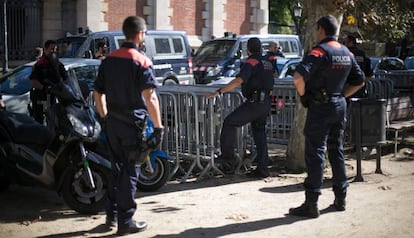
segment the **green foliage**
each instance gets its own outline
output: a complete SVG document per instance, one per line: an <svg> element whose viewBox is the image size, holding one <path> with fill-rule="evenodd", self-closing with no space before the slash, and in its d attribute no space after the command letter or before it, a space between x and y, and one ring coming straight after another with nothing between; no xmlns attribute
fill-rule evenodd
<svg viewBox="0 0 414 238"><path fill-rule="evenodd" d="M364 38L369 40L376 41L380 40L394 42L402 38L411 31L414 24L414 11L409 7L401 5L401 1L393 0L357 0L355 6L351 6L347 11L345 15L354 15L357 20L357 25Z"/></svg>
<svg viewBox="0 0 414 238"><path fill-rule="evenodd" d="M294 28L292 16L291 12L292 7L297 0L269 0L269 18L270 22L269 27L269 33L282 34L294 34Z"/></svg>

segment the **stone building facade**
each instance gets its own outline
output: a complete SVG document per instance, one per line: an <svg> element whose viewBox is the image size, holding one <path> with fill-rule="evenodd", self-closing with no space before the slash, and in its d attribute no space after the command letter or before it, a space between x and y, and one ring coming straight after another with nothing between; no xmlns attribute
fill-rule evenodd
<svg viewBox="0 0 414 238"><path fill-rule="evenodd" d="M92 31L115 30L121 29L123 20L126 16L135 15L144 17L148 24L148 29L167 30L181 30L187 33L192 47L197 48L202 42L211 38L223 36L225 31L237 34L248 34L252 33L263 34L268 33L268 0L12 0L1 0L2 4L6 1L7 14L8 47L11 59L16 58L27 57L27 51L32 51L37 46L41 46L45 40L61 38L67 34L76 34L82 30L88 29ZM0 11L1 18L3 19L3 11ZM0 20L3 27L4 22Z"/></svg>

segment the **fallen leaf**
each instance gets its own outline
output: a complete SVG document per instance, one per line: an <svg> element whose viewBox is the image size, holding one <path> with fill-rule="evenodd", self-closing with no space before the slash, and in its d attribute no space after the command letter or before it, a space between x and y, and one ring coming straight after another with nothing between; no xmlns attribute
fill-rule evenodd
<svg viewBox="0 0 414 238"><path fill-rule="evenodd" d="M243 214L234 214L229 216L228 216L224 219L230 219L238 221L244 220L248 218L248 216Z"/></svg>
<svg viewBox="0 0 414 238"><path fill-rule="evenodd" d="M386 185L378 187L380 189L385 190L389 190L393 189L389 186Z"/></svg>

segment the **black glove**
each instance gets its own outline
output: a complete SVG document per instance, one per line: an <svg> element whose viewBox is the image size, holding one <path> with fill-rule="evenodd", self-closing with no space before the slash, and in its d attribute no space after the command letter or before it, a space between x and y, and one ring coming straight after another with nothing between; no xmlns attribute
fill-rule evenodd
<svg viewBox="0 0 414 238"><path fill-rule="evenodd" d="M150 148L155 149L159 148L160 145L162 141L163 133L164 129L162 128L154 128L154 131L147 140L147 143Z"/></svg>
<svg viewBox="0 0 414 238"><path fill-rule="evenodd" d="M98 114L98 119L99 117L98 121L100 124L103 131L106 132L106 121L108 116L107 115L103 117L100 117Z"/></svg>
<svg viewBox="0 0 414 238"><path fill-rule="evenodd" d="M308 108L310 101L310 99L309 94L306 93L302 96L300 96L300 100L302 105L306 108Z"/></svg>

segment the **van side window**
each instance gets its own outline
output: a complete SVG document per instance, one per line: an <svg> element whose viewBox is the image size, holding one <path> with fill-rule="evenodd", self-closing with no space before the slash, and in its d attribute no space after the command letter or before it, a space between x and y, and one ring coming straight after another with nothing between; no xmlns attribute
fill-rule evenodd
<svg viewBox="0 0 414 238"><path fill-rule="evenodd" d="M156 38L154 39L155 47L155 52L158 54L167 54L171 53L170 45L169 42L168 38Z"/></svg>
<svg viewBox="0 0 414 238"><path fill-rule="evenodd" d="M173 38L172 41L173 41L174 53L182 53L184 51L182 39L180 38Z"/></svg>

